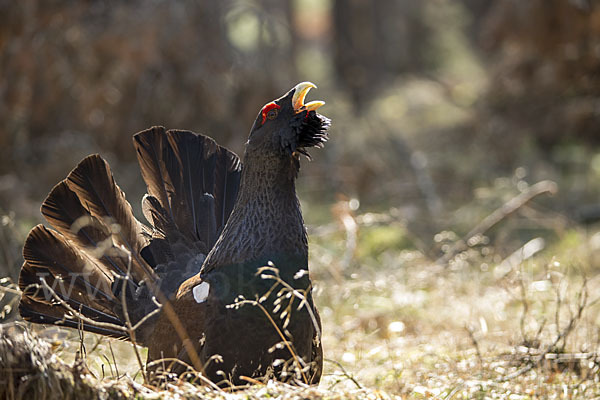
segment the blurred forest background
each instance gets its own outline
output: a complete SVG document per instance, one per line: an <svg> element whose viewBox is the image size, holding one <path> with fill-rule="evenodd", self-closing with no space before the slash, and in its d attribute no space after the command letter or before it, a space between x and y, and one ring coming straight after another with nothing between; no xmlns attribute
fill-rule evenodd
<svg viewBox="0 0 600 400"><path fill-rule="evenodd" d="M600 215L600 2L596 0L398 0L392 1L328 0L116 1L0 0L0 276L17 277L23 238L32 226L43 221L38 208L49 190L85 156L97 152L109 160L118 183L124 189L138 216L141 196L145 192L131 143L131 134L156 124L201 132L241 154L251 124L262 105L305 79L319 85L308 96L328 103L321 111L333 120L329 142L323 150L312 150L313 162L303 162L299 188L307 222L317 238L328 233L319 229L340 222L346 264L332 269L336 282L365 266L359 258L370 254L374 263L403 264L385 252L412 248L429 261L457 255L456 242L499 207L543 180L557 183L554 197L540 196L492 229L466 245L492 244L480 256L499 263L530 240L540 236L553 251L587 242L592 249L584 255L587 274L595 275L599 266L600 237L593 238ZM376 230L362 230L358 244L348 240L353 235L347 217L360 224L367 211L395 223ZM565 257L572 261L582 254L576 251ZM332 264L333 257L322 257L323 265Z"/></svg>
<svg viewBox="0 0 600 400"><path fill-rule="evenodd" d="M85 155L98 152L108 159L135 208L144 189L131 145L131 134L153 125L193 130L213 137L241 154L249 128L261 106L302 80L312 80L320 87L310 95L328 102L323 112L335 121L327 150L312 152L317 161L306 166L300 182L303 200L332 203L338 194L359 200L363 210L396 207L414 236L430 252L433 235L445 229L469 229L482 215L474 209L456 213L477 196L484 212L503 198L490 188L506 189L548 178L559 183L560 193L551 206L571 219L596 210L600 194L600 7L593 0L494 0L399 0L391 2L290 0L192 2L142 1L0 1L0 210L13 214L23 230L42 220L38 208L45 195ZM3 260L5 265L18 266L17 260Z"/></svg>

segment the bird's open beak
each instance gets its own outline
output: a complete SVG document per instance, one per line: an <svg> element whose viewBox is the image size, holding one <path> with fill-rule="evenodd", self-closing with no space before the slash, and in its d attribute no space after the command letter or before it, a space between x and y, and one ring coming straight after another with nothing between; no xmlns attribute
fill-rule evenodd
<svg viewBox="0 0 600 400"><path fill-rule="evenodd" d="M295 111L297 113L304 111L309 111L316 110L326 103L323 101L312 101L308 103L304 104L304 100L307 94L311 88L316 88L317 86L310 82L303 82L296 85L294 93L292 100L292 104Z"/></svg>

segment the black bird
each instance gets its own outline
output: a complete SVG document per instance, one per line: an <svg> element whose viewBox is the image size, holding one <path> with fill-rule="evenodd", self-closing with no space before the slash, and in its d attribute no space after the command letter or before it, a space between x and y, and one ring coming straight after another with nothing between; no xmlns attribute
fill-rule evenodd
<svg viewBox="0 0 600 400"><path fill-rule="evenodd" d="M239 385L254 380L273 378L285 381L316 384L320 381L322 367L321 324L312 296L308 265L307 235L295 189L300 157L309 147L322 147L331 121L315 111L325 103L318 101L304 103L305 95L315 84L303 82L261 109L251 129L242 163L237 155L205 136L190 132L154 127L134 135L133 141L148 192L142 201L144 214L151 227L136 220L124 194L114 181L109 165L98 155L88 156L61 182L55 186L42 205L42 213L55 230L39 225L31 230L24 246L24 263L18 280L23 293L19 309L23 318L32 322L66 326L133 341L148 348L148 362L151 370L170 369L180 373L183 362L192 365L215 383ZM181 363L155 361L179 359Z"/></svg>

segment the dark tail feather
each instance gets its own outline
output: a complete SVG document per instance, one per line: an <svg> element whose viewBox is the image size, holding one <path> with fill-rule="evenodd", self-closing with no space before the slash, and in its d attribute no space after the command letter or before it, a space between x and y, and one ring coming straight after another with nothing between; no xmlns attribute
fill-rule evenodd
<svg viewBox="0 0 600 400"><path fill-rule="evenodd" d="M128 262L121 257L116 257L109 255L118 251L112 241L113 237L110 229L107 225L108 220L100 220L91 214L81 203L79 198L68 186L67 180L63 180L54 187L42 205L41 210L47 221L63 235L81 248L100 253L99 261L106 266L107 270L114 270L121 275L126 275L128 267Z"/></svg>
<svg viewBox="0 0 600 400"><path fill-rule="evenodd" d="M120 326L125 326L120 303L112 291L114 279L103 266L59 233L38 225L31 230L26 241L23 252L25 262L20 272L19 285L23 293L19 308L22 316L27 320L40 323L51 323L75 328L79 326L79 318L58 301L58 297L82 315L97 322L108 323ZM84 329L124 339L127 335L118 330L99 327L85 323ZM43 285L43 280L52 290Z"/></svg>
<svg viewBox="0 0 600 400"><path fill-rule="evenodd" d="M211 249L231 212L236 198L240 180L241 164L237 155L216 143L211 138L188 131L174 130L165 131L163 127L155 127L138 133L133 137L143 177L148 187L148 193L156 200L149 200L146 206L147 214L154 214L152 221L160 222L161 226L167 226L178 229L177 233L167 231L163 234L169 240L172 234L182 234L193 243L202 242L205 252Z"/></svg>
<svg viewBox="0 0 600 400"><path fill-rule="evenodd" d="M106 225L91 215L82 205L78 197L68 186L67 181L61 181L52 190L42 205L41 210L47 221L62 234L79 245L91 247L95 247L101 242L110 236L110 232ZM80 221L80 227L75 226L76 221Z"/></svg>
<svg viewBox="0 0 600 400"><path fill-rule="evenodd" d="M168 232L173 232L177 230L174 220L170 218L170 214L163 208L159 200L155 197L147 193L143 198L142 203L142 210L145 217L152 225L154 229L153 238L157 237L164 238Z"/></svg>
<svg viewBox="0 0 600 400"><path fill-rule="evenodd" d="M109 272L98 264L89 256L69 242L60 234L47 228L42 225L38 225L31 230L26 240L23 251L23 255L28 265L38 269L46 269L56 279L60 279L68 283L74 291L74 295L78 294L84 296L88 294L90 290L94 290L93 296L95 302L110 310L114 304L114 297L111 290L113 279ZM70 292L65 295L70 296Z"/></svg>
<svg viewBox="0 0 600 400"><path fill-rule="evenodd" d="M236 199L240 180L241 164L237 156L208 137L187 131L175 130L166 131L163 127L154 127L134 135L134 142L143 176L149 190L143 201L144 214L155 228L151 242L142 251L142 256L151 265L158 276L157 285L168 298L174 295L182 282L199 272L205 257L214 245L230 214Z"/></svg>
<svg viewBox="0 0 600 400"><path fill-rule="evenodd" d="M184 131L166 131L162 128L153 128L133 136L143 177L148 186L148 193L143 202L144 214L153 224L152 240L148 243L149 230L135 219L124 194L114 181L108 164L98 155L87 156L64 180L54 187L42 207L42 213L58 231L50 230L40 225L32 229L25 243L24 252L25 261L18 280L23 293L19 308L22 317L33 322L54 324L76 328L82 326L85 330L126 339L127 334L118 329L82 322L69 308L94 321L125 326L122 302L124 277L130 267L132 278L127 285L124 295L133 325L157 308L151 298L159 290L169 298L183 281L199 271L205 256L213 245L232 211L237 195L241 169L239 158L207 137ZM147 321L136 333L138 343L144 345L150 336L157 315ZM54 295L44 286L44 282L54 290Z"/></svg>
<svg viewBox="0 0 600 400"><path fill-rule="evenodd" d="M169 145L163 127L154 127L134 135L133 140L141 170L142 176L147 185L148 194L157 199L165 208L165 217L174 222L174 215L171 206L170 198L175 191L165 163L169 153L168 149Z"/></svg>
<svg viewBox="0 0 600 400"><path fill-rule="evenodd" d="M168 142L177 162L170 167L176 182L176 193L180 196L179 203L184 207L177 207L175 211L178 227L185 232L189 232L194 240L203 242L207 252L211 248L216 238L215 200L213 194L213 174L211 173L214 168L213 156L207 156L208 152L216 150L218 145L211 139L204 137L200 137L188 131L178 131L172 130L167 132Z"/></svg>
<svg viewBox="0 0 600 400"><path fill-rule="evenodd" d="M120 339L128 339L127 335L120 331L79 322L78 318L73 318L65 315L63 310L58 307L46 303L38 302L28 297L24 297L21 301L19 307L19 312L24 319L31 322L43 324L53 324L77 329L80 327L87 331L104 335Z"/></svg>
<svg viewBox="0 0 600 400"><path fill-rule="evenodd" d="M151 299L154 292L155 274L139 253L147 245L143 225L135 219L122 191L115 183L107 163L97 155L86 157L65 179L54 187L42 206L42 212L46 218L58 231L50 230L40 225L32 229L26 241L23 252L25 263L22 267L19 282L24 293L20 306L21 315L32 322L57 324L72 327L79 327L79 319L54 297L59 297L73 309L92 320L121 326L125 326L122 301L124 278L130 268L131 276L124 293L130 318L133 324L157 308ZM125 338L126 334L121 331L84 323L83 328L90 331ZM136 340L142 345L151 332L155 318L151 318L136 333ZM41 285L43 280L55 290L55 295Z"/></svg>
<svg viewBox="0 0 600 400"><path fill-rule="evenodd" d="M115 184L109 165L98 155L91 155L82 160L76 168L70 173L65 181L68 187L80 200L82 207L86 209L91 216L105 223L110 222L117 224L119 232L112 236L118 244L124 246L131 254L132 276L136 282L152 275L152 271L139 255L142 248L147 245L147 240L143 237L144 228L140 222L136 220L122 190Z"/></svg>

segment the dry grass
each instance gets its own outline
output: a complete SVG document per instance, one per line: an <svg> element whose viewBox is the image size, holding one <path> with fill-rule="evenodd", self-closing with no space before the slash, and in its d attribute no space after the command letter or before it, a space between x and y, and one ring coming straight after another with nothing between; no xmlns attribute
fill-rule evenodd
<svg viewBox="0 0 600 400"><path fill-rule="evenodd" d="M374 399L378 398L495 399L597 398L600 394L599 313L600 281L594 259L600 249L598 235L574 229L564 232L559 240L546 242L537 239L515 252L502 250L499 243L491 243L484 237L472 242L445 266L428 260L418 250L405 250L402 223L388 218L383 225L377 225L375 216L353 217L357 225L333 223L312 231L311 262L316 298L323 321L323 342L326 360L324 377L319 387L293 387L277 383L254 386L232 393L176 381L158 389L144 385L133 351L127 344L86 333L81 342L77 331L23 325L19 323L4 324L0 338L1 398L78 398L90 396L112 398L282 398ZM458 238L448 231L435 237L441 248L451 248Z"/></svg>
<svg viewBox="0 0 600 400"><path fill-rule="evenodd" d="M97 346L84 358L77 357L75 361L69 363L53 353L66 343L58 341L52 342L39 336L22 324L0 325L0 369L2 373L0 380L0 397L8 399L65 399L98 398L123 399L132 397L141 398L195 398L220 399L275 398L298 399L323 398L340 399L385 398L391 397L375 390L357 389L334 392L326 389L314 387L296 387L274 382L263 385L251 386L242 391L225 391L199 386L186 382L173 382L158 388L136 382L129 374L100 378L88 367L88 363L99 364L111 367L111 373L117 371L108 359L102 360L93 358L103 358L101 346ZM125 357L119 348L119 364L123 365Z"/></svg>

